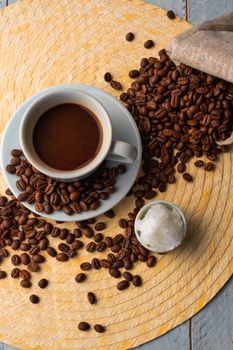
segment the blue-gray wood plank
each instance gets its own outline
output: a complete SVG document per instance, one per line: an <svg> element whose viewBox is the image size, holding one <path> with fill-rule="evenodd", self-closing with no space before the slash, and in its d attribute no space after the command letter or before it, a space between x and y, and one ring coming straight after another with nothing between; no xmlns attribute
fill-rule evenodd
<svg viewBox="0 0 233 350"><path fill-rule="evenodd" d="M141 350L233 350L233 277L213 300L200 312L189 320L161 337L134 349ZM179 16L188 20L193 24L222 15L233 10L233 0L146 0L149 2L167 9L171 9ZM15 2L17 0L0 0L0 8ZM17 349L5 344L0 343L0 350L17 350Z"/></svg>

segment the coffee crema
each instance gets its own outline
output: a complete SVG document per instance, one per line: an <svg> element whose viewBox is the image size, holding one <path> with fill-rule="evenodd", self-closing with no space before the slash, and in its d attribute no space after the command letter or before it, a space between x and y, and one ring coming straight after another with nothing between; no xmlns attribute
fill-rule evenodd
<svg viewBox="0 0 233 350"><path fill-rule="evenodd" d="M65 103L53 107L48 110L38 119L33 132L33 142L36 153L42 161L54 169L68 171L78 169L88 164L94 159L101 147L103 136L102 128L96 116L89 110L81 105L70 103Z"/></svg>

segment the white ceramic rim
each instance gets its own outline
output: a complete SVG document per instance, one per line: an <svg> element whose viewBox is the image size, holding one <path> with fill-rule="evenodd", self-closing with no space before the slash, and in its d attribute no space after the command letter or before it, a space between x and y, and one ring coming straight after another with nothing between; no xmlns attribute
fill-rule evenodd
<svg viewBox="0 0 233 350"><path fill-rule="evenodd" d="M19 135L21 148L26 158L37 170L46 175L60 180L72 181L73 179L87 176L95 170L105 159L110 149L112 141L112 124L108 113L103 104L90 94L81 90L65 87L63 91L57 91L55 88L49 91L46 91L40 96L28 107L23 116L20 125ZM102 128L102 144L96 156L87 164L81 168L74 170L67 171L54 169L42 161L37 154L33 146L32 135L35 124L41 115L47 110L52 107L64 103L74 103L79 104L90 110L96 116L100 123ZM31 118L33 113L41 107L43 112L38 113L37 117L33 119ZM60 102L52 102L53 98L59 100L60 98ZM43 107L47 104L50 107Z"/></svg>
<svg viewBox="0 0 233 350"><path fill-rule="evenodd" d="M187 230L187 222L184 214L179 207L174 204L174 203L164 200L155 200L149 203L148 203L141 208L136 217L135 220L134 228L135 234L138 240L145 248L154 252L161 253L165 253L175 249L176 248L182 243L186 236ZM140 219L141 215L145 215L145 214L149 209L150 207L154 205L155 204L163 204L171 207L175 209L179 214L183 222L184 228L184 233L182 242L181 242L176 246L172 249L170 249L162 251L156 251L151 248L149 248L141 241L140 236L138 233L137 224L138 220Z"/></svg>

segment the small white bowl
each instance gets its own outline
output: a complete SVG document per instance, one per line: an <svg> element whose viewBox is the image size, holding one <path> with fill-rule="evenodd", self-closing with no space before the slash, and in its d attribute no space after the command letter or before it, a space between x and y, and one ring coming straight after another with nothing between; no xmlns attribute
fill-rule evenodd
<svg viewBox="0 0 233 350"><path fill-rule="evenodd" d="M186 219L182 211L174 204L170 202L162 200L155 200L143 206L136 216L134 226L135 234L139 242L147 249L154 252L161 253L165 253L170 251L178 247L183 241L186 235L187 228L187 224ZM154 204L161 204L165 206L175 210L179 215L183 223L183 237L182 241L177 244L178 245L172 247L168 246L163 251L159 250L155 250L149 245L143 242L141 238L141 233L139 229L138 228L138 224L139 220L142 220L147 212Z"/></svg>

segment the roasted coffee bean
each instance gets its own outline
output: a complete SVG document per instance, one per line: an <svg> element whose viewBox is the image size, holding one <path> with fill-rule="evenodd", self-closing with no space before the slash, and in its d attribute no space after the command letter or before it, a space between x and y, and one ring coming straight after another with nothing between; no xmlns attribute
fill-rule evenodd
<svg viewBox="0 0 233 350"><path fill-rule="evenodd" d="M32 285L30 281L31 280L25 279L21 280L20 283L21 287L26 288L30 288Z"/></svg>
<svg viewBox="0 0 233 350"><path fill-rule="evenodd" d="M125 269L128 270L132 269L133 265L130 259L131 258L125 258L123 261Z"/></svg>
<svg viewBox="0 0 233 350"><path fill-rule="evenodd" d="M86 331L90 330L90 325L86 322L80 322L78 325L78 329L82 331Z"/></svg>
<svg viewBox="0 0 233 350"><path fill-rule="evenodd" d="M28 265L30 262L30 258L28 254L26 253L24 253L20 255L20 258L23 265Z"/></svg>
<svg viewBox="0 0 233 350"><path fill-rule="evenodd" d="M11 257L11 261L14 266L16 266L20 265L21 261L20 256L16 254L15 254Z"/></svg>
<svg viewBox="0 0 233 350"><path fill-rule="evenodd" d="M11 277L14 278L18 278L20 275L20 269L18 268L14 268L11 272Z"/></svg>
<svg viewBox="0 0 233 350"><path fill-rule="evenodd" d="M67 255L68 254L62 253L58 253L56 256L56 260L60 262L64 262L68 260L69 259Z"/></svg>
<svg viewBox="0 0 233 350"><path fill-rule="evenodd" d="M89 242L86 247L86 250L89 252L94 252L96 249L96 243L94 242Z"/></svg>
<svg viewBox="0 0 233 350"><path fill-rule="evenodd" d="M55 257L57 254L56 250L52 247L49 247L47 248L47 252L51 257Z"/></svg>
<svg viewBox="0 0 233 350"><path fill-rule="evenodd" d="M104 213L105 216L109 218L113 218L115 215L114 211L111 209Z"/></svg>
<svg viewBox="0 0 233 350"><path fill-rule="evenodd" d="M24 193L19 194L17 198L19 202L22 202L27 200L29 196L30 195L26 192L22 192Z"/></svg>
<svg viewBox="0 0 233 350"><path fill-rule="evenodd" d="M110 83L111 87L116 90L121 90L122 88L122 86L120 82L113 80L111 80Z"/></svg>
<svg viewBox="0 0 233 350"><path fill-rule="evenodd" d="M39 265L35 262L30 262L28 265L28 270L32 272L37 272L39 269Z"/></svg>
<svg viewBox="0 0 233 350"><path fill-rule="evenodd" d="M20 249L23 251L29 251L31 247L32 246L28 243L24 242L20 244Z"/></svg>
<svg viewBox="0 0 233 350"><path fill-rule="evenodd" d="M182 176L184 180L188 182L192 182L193 181L193 177L188 173L184 173Z"/></svg>
<svg viewBox="0 0 233 350"><path fill-rule="evenodd" d="M108 235L105 239L106 246L108 247L112 247L113 246L113 242L112 237L108 237Z"/></svg>
<svg viewBox="0 0 233 350"><path fill-rule="evenodd" d="M11 152L11 156L14 157L20 157L22 155L22 151L18 149L13 149Z"/></svg>
<svg viewBox="0 0 233 350"><path fill-rule="evenodd" d="M91 264L93 268L97 270L101 268L101 266L100 262L98 258L93 258Z"/></svg>
<svg viewBox="0 0 233 350"><path fill-rule="evenodd" d="M96 248L96 249L98 252L102 252L107 248L106 243L102 241L102 242L97 243Z"/></svg>
<svg viewBox="0 0 233 350"><path fill-rule="evenodd" d="M128 32L126 35L125 39L130 42L134 40L135 36L132 32Z"/></svg>
<svg viewBox="0 0 233 350"><path fill-rule="evenodd" d="M112 76L111 73L107 72L106 72L104 76L104 80L107 82L110 82L112 80Z"/></svg>
<svg viewBox="0 0 233 350"><path fill-rule="evenodd" d="M14 250L18 250L20 246L21 243L20 240L16 239L14 239L11 245L11 248Z"/></svg>
<svg viewBox="0 0 233 350"><path fill-rule="evenodd" d="M119 225L121 228L125 228L129 225L128 224L127 220L122 218L122 219L119 220Z"/></svg>
<svg viewBox="0 0 233 350"><path fill-rule="evenodd" d="M129 286L129 282L127 280L124 280L120 281L117 285L117 289L121 291L127 289Z"/></svg>
<svg viewBox="0 0 233 350"><path fill-rule="evenodd" d="M88 292L87 297L88 300L91 305L95 304L97 300L96 301L96 297L94 293L90 292Z"/></svg>
<svg viewBox="0 0 233 350"><path fill-rule="evenodd" d="M38 286L43 289L47 287L48 285L48 280L44 278L42 279L38 282Z"/></svg>
<svg viewBox="0 0 233 350"><path fill-rule="evenodd" d="M210 162L206 163L204 166L204 170L206 171L210 171L214 170L215 166L214 167L214 163Z"/></svg>
<svg viewBox="0 0 233 350"><path fill-rule="evenodd" d="M109 269L110 265L110 262L106 259L101 259L100 261L101 267L108 269Z"/></svg>
<svg viewBox="0 0 233 350"><path fill-rule="evenodd" d="M45 257L39 254L34 255L32 257L32 261L36 262L37 263L43 263L45 261Z"/></svg>
<svg viewBox="0 0 233 350"><path fill-rule="evenodd" d="M31 275L29 271L22 269L24 270L20 270L20 276L22 279L26 279L26 280L31 278Z"/></svg>
<svg viewBox="0 0 233 350"><path fill-rule="evenodd" d="M93 229L91 227L87 226L86 228L82 230L82 233L88 238L89 238L93 237L94 233Z"/></svg>
<svg viewBox="0 0 233 350"><path fill-rule="evenodd" d="M152 256L148 256L146 263L148 267L152 267L156 264L156 260L157 261L155 257L151 255Z"/></svg>
<svg viewBox="0 0 233 350"><path fill-rule="evenodd" d="M79 240L75 240L71 245L73 249L77 250L82 248L84 244L83 243L83 242Z"/></svg>
<svg viewBox="0 0 233 350"><path fill-rule="evenodd" d="M30 248L29 253L32 255L37 255L38 254L40 250L39 246L34 246Z"/></svg>
<svg viewBox="0 0 233 350"><path fill-rule="evenodd" d="M204 162L202 160L198 160L194 162L194 166L196 167L200 167L204 166Z"/></svg>
<svg viewBox="0 0 233 350"><path fill-rule="evenodd" d="M7 198L4 196L0 196L0 207L4 207L7 203Z"/></svg>
<svg viewBox="0 0 233 350"><path fill-rule="evenodd" d="M82 237L82 233L80 229L75 229L73 233L74 233L76 239L77 238L81 238Z"/></svg>
<svg viewBox="0 0 233 350"><path fill-rule="evenodd" d="M38 296L33 294L33 295L30 296L29 299L31 303L35 304L39 303L40 299Z"/></svg>
<svg viewBox="0 0 233 350"><path fill-rule="evenodd" d="M15 166L19 165L21 162L21 161L20 157L12 157L10 161L11 164Z"/></svg>
<svg viewBox="0 0 233 350"><path fill-rule="evenodd" d="M86 278L86 275L83 273L79 273L75 276L75 280L78 284L79 283L83 282Z"/></svg>
<svg viewBox="0 0 233 350"><path fill-rule="evenodd" d="M126 280L129 282L133 280L133 276L130 272L126 271L123 273L123 276L125 279Z"/></svg>
<svg viewBox="0 0 233 350"><path fill-rule="evenodd" d="M89 262L83 262L82 264L81 262L80 268L84 271L90 270L92 266L91 265Z"/></svg>
<svg viewBox="0 0 233 350"><path fill-rule="evenodd" d="M63 229L65 228L61 229L60 234L59 232L59 237L61 240L65 240L67 237L69 233L68 229Z"/></svg>
<svg viewBox="0 0 233 350"><path fill-rule="evenodd" d="M9 253L7 249L3 248L1 249L0 250L0 257L5 258L9 256Z"/></svg>
<svg viewBox="0 0 233 350"><path fill-rule="evenodd" d="M0 280L6 278L7 277L7 273L4 271L0 271Z"/></svg>
<svg viewBox="0 0 233 350"><path fill-rule="evenodd" d="M147 49L148 49L154 46L154 41L152 40L148 40L144 43L144 47Z"/></svg>
<svg viewBox="0 0 233 350"><path fill-rule="evenodd" d="M130 78L135 78L139 76L140 74L138 70L134 69L135 70L131 70L128 75L129 75Z"/></svg>
<svg viewBox="0 0 233 350"><path fill-rule="evenodd" d="M11 174L15 174L16 170L16 167L14 165L10 164L9 163L6 167L6 171Z"/></svg>
<svg viewBox="0 0 233 350"><path fill-rule="evenodd" d="M168 10L170 11L167 11L167 17L172 20L176 18L175 14L172 10Z"/></svg>
<svg viewBox="0 0 233 350"><path fill-rule="evenodd" d="M66 243L71 244L75 239L75 235L71 233L69 233L66 239Z"/></svg>
<svg viewBox="0 0 233 350"><path fill-rule="evenodd" d="M133 285L137 287L137 286L141 286L142 284L142 280L140 276L139 275L135 275L134 277L133 275L133 280L132 281Z"/></svg>
<svg viewBox="0 0 233 350"><path fill-rule="evenodd" d="M106 224L103 222L99 222L97 223L96 223L94 227L96 231L101 231L105 229L106 228Z"/></svg>
<svg viewBox="0 0 233 350"><path fill-rule="evenodd" d="M68 253L70 250L70 246L64 243L60 243L58 246L58 248L61 252L66 253Z"/></svg>
<svg viewBox="0 0 233 350"><path fill-rule="evenodd" d="M110 268L109 271L109 273L112 277L117 278L121 277L121 273L119 269L117 268Z"/></svg>
<svg viewBox="0 0 233 350"><path fill-rule="evenodd" d="M142 208L144 204L144 200L141 198L137 198L135 202L136 209L137 208Z"/></svg>
<svg viewBox="0 0 233 350"><path fill-rule="evenodd" d="M44 239L41 239L38 245L41 251L42 250L46 250L49 244L49 242L47 238L42 238Z"/></svg>
<svg viewBox="0 0 233 350"><path fill-rule="evenodd" d="M44 231L48 234L52 233L53 229L53 225L50 223L46 223L44 227Z"/></svg>
<svg viewBox="0 0 233 350"><path fill-rule="evenodd" d="M177 169L179 173L184 173L186 170L186 165L184 163L180 163L177 168Z"/></svg>
<svg viewBox="0 0 233 350"><path fill-rule="evenodd" d="M94 327L95 331L99 333L104 333L105 331L105 327L99 324L95 324Z"/></svg>
<svg viewBox="0 0 233 350"><path fill-rule="evenodd" d="M94 235L94 241L98 243L98 242L102 241L104 237L102 233L98 233Z"/></svg>

